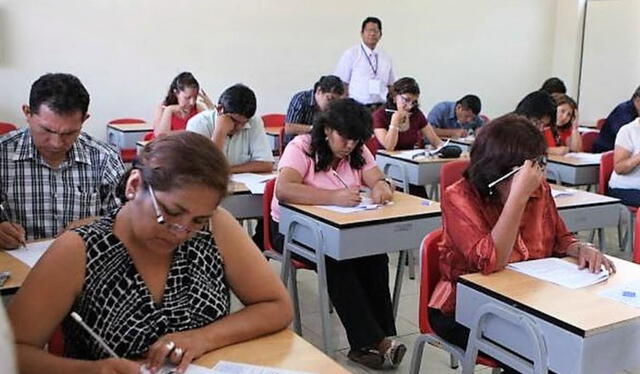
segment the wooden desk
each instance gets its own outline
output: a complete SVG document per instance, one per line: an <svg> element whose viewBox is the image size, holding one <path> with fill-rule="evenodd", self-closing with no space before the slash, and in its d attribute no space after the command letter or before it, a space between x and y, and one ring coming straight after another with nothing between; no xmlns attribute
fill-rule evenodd
<svg viewBox="0 0 640 374"><path fill-rule="evenodd" d="M11 276L0 289L0 294L2 295L15 293L19 289L26 278L30 270L29 266L2 250L0 250L0 271L11 271Z"/></svg>
<svg viewBox="0 0 640 374"><path fill-rule="evenodd" d="M140 140L136 142L136 151L138 155L142 152L142 150L147 143L149 143L149 141Z"/></svg>
<svg viewBox="0 0 640 374"><path fill-rule="evenodd" d="M564 184L576 186L577 185L586 185L597 184L599 179L599 172L600 162L591 162L572 157L553 155L548 156L547 170L552 173L557 173L563 185Z"/></svg>
<svg viewBox="0 0 640 374"><path fill-rule="evenodd" d="M593 127L582 125L578 127L578 130L581 135L582 134L588 132L595 132L599 133L601 131L594 126L595 127Z"/></svg>
<svg viewBox="0 0 640 374"><path fill-rule="evenodd" d="M441 225L440 212L440 204L433 202L426 206L427 200L402 193L396 192L394 196L394 204L378 209L346 214L337 213L320 207L295 204L280 204L280 219L279 230L285 236L284 255L285 259L282 269L282 277L285 285L288 281L290 262L286 260L292 251L317 264L320 312L321 316L325 352L333 352L329 333L330 327L325 265L325 255L338 260L343 260L396 251L418 248L423 237L428 233ZM404 267L399 265L393 297L395 312L398 304L400 286L403 276ZM403 262L404 255L402 251L399 262Z"/></svg>
<svg viewBox="0 0 640 374"><path fill-rule="evenodd" d="M279 136L281 127L266 127L265 130L272 151L278 151L279 149Z"/></svg>
<svg viewBox="0 0 640 374"><path fill-rule="evenodd" d="M107 142L120 150L127 149L136 149L136 142L143 139L144 135L148 132L152 131L153 129L152 125L148 124L132 123L134 124L107 124Z"/></svg>
<svg viewBox="0 0 640 374"><path fill-rule="evenodd" d="M549 369L557 373L612 373L640 366L640 310L598 295L602 290L640 280L640 265L610 257L614 262L618 272L605 282L577 290L573 290L534 278L508 269L486 276L479 274L462 275L457 284L456 318L459 323L469 326L476 309L486 303L496 303L509 309L519 311L532 317L543 334L548 352ZM528 342L502 326L498 328L488 320L485 336L497 338L504 342L509 342L508 348L529 357L530 349Z"/></svg>
<svg viewBox="0 0 640 374"><path fill-rule="evenodd" d="M472 145L475 139L475 137L467 137L463 138L459 138L455 139L453 138L449 139L450 143L449 144L458 146L462 148L463 152L469 152Z"/></svg>
<svg viewBox="0 0 640 374"><path fill-rule="evenodd" d="M210 368L222 360L249 364L282 368L283 369L305 371L314 373L339 374L348 374L349 372L337 363L306 341L288 329L277 333L245 342L229 346L207 353L193 363Z"/></svg>

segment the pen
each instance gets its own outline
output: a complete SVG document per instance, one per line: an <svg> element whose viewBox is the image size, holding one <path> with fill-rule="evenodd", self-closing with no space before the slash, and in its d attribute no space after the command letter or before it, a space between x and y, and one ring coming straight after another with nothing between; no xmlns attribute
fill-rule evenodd
<svg viewBox="0 0 640 374"><path fill-rule="evenodd" d="M332 170L333 175L335 175L343 185L344 187L348 189L349 187L345 180L334 170Z"/></svg>
<svg viewBox="0 0 640 374"><path fill-rule="evenodd" d="M11 222L4 206L4 202L0 202L0 222L7 222L17 231L19 231L15 225ZM24 238L19 238L19 241L21 246L26 248L26 242Z"/></svg>
<svg viewBox="0 0 640 374"><path fill-rule="evenodd" d="M385 109L385 112L394 113L396 112L396 110L390 109Z"/></svg>
<svg viewBox="0 0 640 374"><path fill-rule="evenodd" d="M102 338L95 333L89 326L85 324L81 317L75 312L71 312L71 317L92 336L109 355L114 358L119 358L117 354L104 342Z"/></svg>
<svg viewBox="0 0 640 374"><path fill-rule="evenodd" d="M488 184L488 188L490 189L497 184L502 181L506 179L520 170L523 166L520 166L512 170L508 173L499 178Z"/></svg>

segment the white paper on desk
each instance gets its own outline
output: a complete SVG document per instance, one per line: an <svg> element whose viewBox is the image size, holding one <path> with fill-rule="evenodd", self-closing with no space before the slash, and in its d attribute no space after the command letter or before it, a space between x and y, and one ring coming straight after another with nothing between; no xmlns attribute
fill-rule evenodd
<svg viewBox="0 0 640 374"><path fill-rule="evenodd" d="M568 153L564 156L568 157L572 157L588 162L598 164L601 162L601 153L597 153L575 152L571 152L573 153Z"/></svg>
<svg viewBox="0 0 640 374"><path fill-rule="evenodd" d="M371 197L363 196L361 202L356 206L352 207L348 207L332 205L314 205L317 207L329 210L340 213L352 213L359 212L367 210L372 210L380 208L384 206L393 204L393 202L389 202L386 204L379 204L373 203Z"/></svg>
<svg viewBox="0 0 640 374"><path fill-rule="evenodd" d="M312 374L307 372L287 370L278 368L245 364L226 361L220 361L212 368L212 373L219 374ZM193 374L199 374L198 372Z"/></svg>
<svg viewBox="0 0 640 374"><path fill-rule="evenodd" d="M553 189L554 188L551 189L552 197L555 198L562 196L569 196L575 194L576 190L571 188Z"/></svg>
<svg viewBox="0 0 640 374"><path fill-rule="evenodd" d="M601 296L606 297L640 309L640 281L636 281L631 283L624 285L605 289L598 294Z"/></svg>
<svg viewBox="0 0 640 374"><path fill-rule="evenodd" d="M33 267L40 258L48 248L55 239L50 239L52 240L47 240L28 243L26 247L19 248L14 250L7 250L6 253L11 255L26 264L30 267Z"/></svg>
<svg viewBox="0 0 640 374"><path fill-rule="evenodd" d="M407 150L401 151L395 155L397 156L397 157L409 160L413 160L415 155L420 155L420 154L425 157L427 156L424 149L417 149L413 150Z"/></svg>
<svg viewBox="0 0 640 374"><path fill-rule="evenodd" d="M239 173L237 174L232 174L231 177L232 181L243 183L247 185L254 183L263 183L267 181L276 177L276 174L267 174L245 173Z"/></svg>
<svg viewBox="0 0 640 374"><path fill-rule="evenodd" d="M608 271L604 269L597 273L591 273L588 268L580 270L577 264L571 263L558 258L545 258L536 260L526 261L508 264L507 267L511 269L528 275L533 277L557 284L568 288L575 289L584 287L601 282L608 279L609 275Z"/></svg>

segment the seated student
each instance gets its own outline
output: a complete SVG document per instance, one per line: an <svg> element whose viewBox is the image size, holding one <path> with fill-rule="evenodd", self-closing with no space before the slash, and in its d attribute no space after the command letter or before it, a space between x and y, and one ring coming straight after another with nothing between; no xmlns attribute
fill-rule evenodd
<svg viewBox="0 0 640 374"><path fill-rule="evenodd" d="M544 165L541 158L545 155L546 145L542 134L525 117L509 114L495 119L484 126L476 138L470 152L470 164L462 179L447 188L442 196L443 238L440 244L440 265L441 277L437 284L430 300L428 313L432 328L442 338L465 349L467 343L469 330L455 321L456 284L458 277L465 274L480 272L487 274L502 270L508 263L557 256L575 256L581 268L587 267L593 272L599 272L602 265L610 271L615 271L614 264L590 244L580 242L569 233L555 206L550 187L544 179ZM487 185L523 164L522 169L490 190Z"/></svg>
<svg viewBox="0 0 640 374"><path fill-rule="evenodd" d="M638 86L634 92L630 100L623 102L616 106L606 119L605 123L600 131L599 136L595 143L593 152L605 152L613 149L616 136L621 127L631 122L640 115L640 86Z"/></svg>
<svg viewBox="0 0 640 374"><path fill-rule="evenodd" d="M336 99L341 98L344 94L344 85L339 77L332 75L327 75L320 78L315 84L312 90L308 90L299 92L292 97L287 112L285 120L285 146L295 135L311 133L312 128L312 124L315 114L319 112L326 111L330 102Z"/></svg>
<svg viewBox="0 0 640 374"><path fill-rule="evenodd" d="M376 204L393 199L393 189L377 166L371 153L363 143L371 137L371 116L368 109L352 99L340 99L331 103L328 110L319 114L314 121L312 134L296 136L281 155L272 209L270 228L276 249L282 252L284 237L277 228L280 218L279 201L303 204L354 206L360 202L360 187L365 186L371 189L371 197ZM379 369L385 366L398 367L407 347L387 337L397 335L389 290L388 257L385 253L351 260L337 261L326 256L328 294L345 328L351 349L348 354L349 359L373 369ZM303 257L295 256L302 261L306 261Z"/></svg>
<svg viewBox="0 0 640 374"><path fill-rule="evenodd" d="M544 135L549 147L565 147L559 151L573 152L583 152L582 137L578 129L579 125L578 116L578 109L577 104L572 98L565 94L555 93L552 97L556 105L556 124L551 123L548 129L545 129Z"/></svg>
<svg viewBox="0 0 640 374"><path fill-rule="evenodd" d="M292 306L285 288L235 219L218 205L228 189L229 167L223 155L209 139L188 131L163 135L145 146L119 187L127 202L119 209L90 224L65 233L57 239L32 270L8 309L16 337L21 373L138 373L143 362L154 371L167 359L182 373L190 362L206 352L286 328L292 318ZM60 323L64 337L64 357L53 356L42 349L52 333ZM119 358L114 358L69 315L76 312ZM230 314L230 291L237 295L245 308ZM208 222L211 231L204 229Z"/></svg>
<svg viewBox="0 0 640 374"><path fill-rule="evenodd" d="M551 95L544 91L534 91L524 97L516 107L515 113L527 117L540 131L543 135L548 148L546 152L553 155L563 155L569 152L569 147L565 146L557 145L556 138L557 128L555 129L557 111L555 103Z"/></svg>
<svg viewBox="0 0 640 374"><path fill-rule="evenodd" d="M631 122L621 127L616 137L614 152L614 169L609 182L608 194L621 199L623 204L631 206L640 206L640 166L640 126L640 116Z"/></svg>
<svg viewBox="0 0 640 374"><path fill-rule="evenodd" d="M274 160L262 120L259 116L254 116L256 109L256 98L254 93L248 86L237 84L226 89L219 98L217 106L210 110L204 111L190 119L187 125L187 130L201 134L209 138L222 150L231 166L231 173L260 172L272 172Z"/></svg>
<svg viewBox="0 0 640 374"><path fill-rule="evenodd" d="M157 108L154 116L153 125L153 133L155 137L173 131L184 130L189 119L198 113L204 110L213 108L211 101L207 95L201 90L198 82L190 72L182 72L175 77L170 86L167 94L163 102ZM198 97L202 98L205 104L204 105L197 102Z"/></svg>
<svg viewBox="0 0 640 374"><path fill-rule="evenodd" d="M429 123L433 126L436 134L441 137L447 137L456 138L463 137L470 133L475 132L484 122L479 115L481 108L481 101L476 95L466 95L456 102L450 101L441 102L435 105L429 113L427 118Z"/></svg>
<svg viewBox="0 0 640 374"><path fill-rule="evenodd" d="M556 77L551 77L544 81L540 89L542 91L544 91L551 95L557 93L562 94L566 94L567 90L565 85L563 81Z"/></svg>
<svg viewBox="0 0 640 374"><path fill-rule="evenodd" d="M124 171L124 166L117 152L107 144L83 132L81 127L88 118L89 94L78 78L70 74L57 73L40 76L31 87L28 104L22 108L29 126L0 137L0 200L7 215L0 215L0 249L13 249L28 240L54 237L75 221L106 214L120 204L115 193L115 187Z"/></svg>

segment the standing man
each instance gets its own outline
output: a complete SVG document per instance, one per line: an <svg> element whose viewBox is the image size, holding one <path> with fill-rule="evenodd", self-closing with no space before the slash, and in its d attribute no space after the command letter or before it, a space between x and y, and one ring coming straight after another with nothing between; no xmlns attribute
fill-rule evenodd
<svg viewBox="0 0 640 374"><path fill-rule="evenodd" d="M634 92L630 100L625 101L616 106L608 116L605 123L600 131L599 136L594 145L593 153L598 153L613 150L616 136L621 127L631 122L640 115L640 86L638 86Z"/></svg>
<svg viewBox="0 0 640 374"><path fill-rule="evenodd" d="M362 42L344 52L337 66L335 73L342 81L349 97L354 99L368 107L373 111L385 103L389 86L395 81L391 57L379 48L376 48L379 41L382 36L382 25L380 19L373 17L368 17L362 22L361 31Z"/></svg>
<svg viewBox="0 0 640 374"><path fill-rule="evenodd" d="M427 118L430 125L432 125L436 134L441 137L448 137L457 138L465 136L468 131L474 131L483 124L483 119L479 116L481 109L481 101L476 95L466 95L457 101L446 101L436 104L429 113Z"/></svg>
<svg viewBox="0 0 640 374"><path fill-rule="evenodd" d="M73 221L106 214L120 204L116 194L116 188L124 171L124 166L117 152L108 145L82 132L82 125L90 117L87 112L90 99L88 92L78 78L69 74L56 73L41 76L31 87L29 105L24 105L22 109L29 126L0 138L0 195L4 212L0 216L0 249L16 248L27 240L55 237Z"/></svg>

